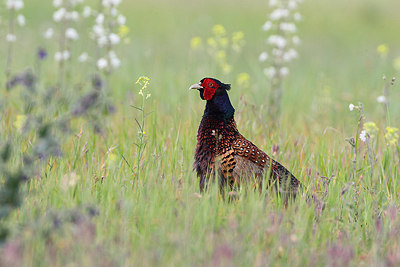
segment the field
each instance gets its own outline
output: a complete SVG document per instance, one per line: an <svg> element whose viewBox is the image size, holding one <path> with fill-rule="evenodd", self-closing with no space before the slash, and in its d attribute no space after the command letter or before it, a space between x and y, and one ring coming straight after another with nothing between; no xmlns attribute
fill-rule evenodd
<svg viewBox="0 0 400 267"><path fill-rule="evenodd" d="M120 32L121 42L114 47L122 66L109 73L97 70L95 60L105 50L96 46L89 33L95 17L72 23L79 35L79 40L69 42L71 57L62 64L53 58L62 43L56 33L65 26L52 20L54 9L50 0L28 0L19 12L25 15L27 25L14 28L17 40L12 43L12 58L9 64L10 42L4 41L8 30L9 12L1 2L0 49L0 221L1 230L0 266L327 266L400 266L400 153L398 129L400 125L399 83L391 78L400 76L399 16L400 4L398 0L361 0L345 1L303 0L298 9L303 19L296 23L301 43L297 48L298 58L289 64L290 73L283 81L282 110L275 123L268 117L270 84L263 71L267 64L258 61L260 53L265 50L268 33L261 29L271 11L268 1L255 0L249 1L230 0L210 1L147 0L123 1L118 9L126 18L126 26ZM236 122L242 134L293 172L316 199L307 202L305 193L287 206L275 195L243 188L233 202L222 199L215 184L201 194L196 175L192 168L197 130L205 105L198 93L186 89L204 77L215 77L233 86L229 94L236 111ZM214 25L223 25L227 33L242 32L244 43L239 52L227 51L226 59L232 69L224 73L206 46ZM45 39L42 34L51 26L56 30L52 39ZM150 77L149 85L145 87L136 82L140 76ZM81 64L76 58L84 52L89 54L89 60ZM193 37L201 37L201 44L196 50ZM95 9L101 1L84 1ZM6 82L21 76L13 87ZM386 100L380 103L376 99L383 94ZM369 133L363 142L362 129ZM47 56L38 57L38 49ZM34 86L29 82L33 74Z"/></svg>

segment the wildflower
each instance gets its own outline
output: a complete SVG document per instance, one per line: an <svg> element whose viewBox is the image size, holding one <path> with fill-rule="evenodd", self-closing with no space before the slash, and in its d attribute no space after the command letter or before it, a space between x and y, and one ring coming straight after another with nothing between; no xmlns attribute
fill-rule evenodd
<svg viewBox="0 0 400 267"><path fill-rule="evenodd" d="M121 25L118 30L118 35L123 38L123 37L127 36L130 30L128 29L130 28L125 25Z"/></svg>
<svg viewBox="0 0 400 267"><path fill-rule="evenodd" d="M64 20L64 18L66 14L66 10L65 8L61 8L59 9L55 12L53 14L53 20L56 22L60 22L63 18Z"/></svg>
<svg viewBox="0 0 400 267"><path fill-rule="evenodd" d="M121 43L120 42L120 38L117 34L113 33L112 32L109 36L110 43L113 45Z"/></svg>
<svg viewBox="0 0 400 267"><path fill-rule="evenodd" d="M262 62L266 61L268 58L268 54L266 52L262 52L259 57L259 61Z"/></svg>
<svg viewBox="0 0 400 267"><path fill-rule="evenodd" d="M89 6L85 6L82 13L82 16L86 18L90 16L92 12L91 8Z"/></svg>
<svg viewBox="0 0 400 267"><path fill-rule="evenodd" d="M400 71L400 57L398 57L394 59L393 63L393 67L398 71Z"/></svg>
<svg viewBox="0 0 400 267"><path fill-rule="evenodd" d="M377 102L380 103L387 103L387 101L386 97L382 95L383 96L378 96L377 98Z"/></svg>
<svg viewBox="0 0 400 267"><path fill-rule="evenodd" d="M149 92L146 96L146 100L147 99L151 97L151 94Z"/></svg>
<svg viewBox="0 0 400 267"><path fill-rule="evenodd" d="M237 83L240 87L244 87L245 88L249 87L250 83L250 77L248 73L243 73L245 72L241 73L240 73L237 78Z"/></svg>
<svg viewBox="0 0 400 267"><path fill-rule="evenodd" d="M366 142L368 135L366 131L364 130L362 130L359 136L360 137L360 141L361 140L364 142Z"/></svg>
<svg viewBox="0 0 400 267"><path fill-rule="evenodd" d="M301 42L300 38L297 36L293 36L292 39L293 44L295 45L299 45Z"/></svg>
<svg viewBox="0 0 400 267"><path fill-rule="evenodd" d="M88 58L88 54L85 52L83 53L78 57L78 61L81 62L86 62Z"/></svg>
<svg viewBox="0 0 400 267"><path fill-rule="evenodd" d="M16 35L12 34L10 34L10 33L6 35L6 41L11 43L12 42L16 42Z"/></svg>
<svg viewBox="0 0 400 267"><path fill-rule="evenodd" d="M283 48L286 46L287 42L285 38L281 36L277 35L271 35L267 40L269 44L270 44L282 49Z"/></svg>
<svg viewBox="0 0 400 267"><path fill-rule="evenodd" d="M41 60L45 59L47 56L47 51L45 49L41 48L39 48L37 52L37 57Z"/></svg>
<svg viewBox="0 0 400 267"><path fill-rule="evenodd" d="M7 9L12 10L18 11L19 10L23 8L24 6L24 2L21 0L7 0L6 5Z"/></svg>
<svg viewBox="0 0 400 267"><path fill-rule="evenodd" d="M263 30L266 31L270 30L272 28L272 24L271 21L267 21L262 27Z"/></svg>
<svg viewBox="0 0 400 267"><path fill-rule="evenodd" d="M65 31L65 35L67 39L76 40L80 37L79 36L77 32L74 28L69 28Z"/></svg>
<svg viewBox="0 0 400 267"><path fill-rule="evenodd" d="M283 32L284 31L291 33L295 33L296 31L296 25L293 23L284 22L280 23L280 28Z"/></svg>
<svg viewBox="0 0 400 267"><path fill-rule="evenodd" d="M19 14L17 17L17 21L18 25L22 27L23 26L25 25L26 21L25 17L23 16L25 15Z"/></svg>
<svg viewBox="0 0 400 267"><path fill-rule="evenodd" d="M20 133L22 129L25 125L27 120L27 116L25 115L17 115L16 119L13 124L16 129L17 129Z"/></svg>
<svg viewBox="0 0 400 267"><path fill-rule="evenodd" d="M282 77L284 77L288 75L289 73L289 69L287 67L283 67L281 68L280 68L279 72Z"/></svg>
<svg viewBox="0 0 400 267"><path fill-rule="evenodd" d="M54 33L54 30L52 28L48 28L45 32L44 34L44 38L47 39L51 39Z"/></svg>
<svg viewBox="0 0 400 267"><path fill-rule="evenodd" d="M108 61L104 58L100 58L97 62L97 68L101 70L105 69L108 65Z"/></svg>
<svg viewBox="0 0 400 267"><path fill-rule="evenodd" d="M197 49L201 46L202 42L202 39L199 37L193 37L190 42L190 46L192 50L196 50Z"/></svg>
<svg viewBox="0 0 400 267"><path fill-rule="evenodd" d="M214 38L208 38L207 41L208 46L213 48L214 47L218 46L217 45L217 44Z"/></svg>
<svg viewBox="0 0 400 267"><path fill-rule="evenodd" d="M264 74L270 79L274 78L276 74L276 69L273 67L268 67L270 68L265 68L264 70Z"/></svg>
<svg viewBox="0 0 400 267"><path fill-rule="evenodd" d="M287 18L289 15L289 10L287 9L281 8L279 8L275 10L270 14L270 19L274 21L275 20L279 20L283 18Z"/></svg>
<svg viewBox="0 0 400 267"><path fill-rule="evenodd" d="M373 138L375 137L379 130L379 129L374 122L368 122L364 123L363 129L367 132L370 137Z"/></svg>
<svg viewBox="0 0 400 267"><path fill-rule="evenodd" d="M226 34L226 31L223 25L219 24L218 24L214 26L212 30L213 34L216 36L222 36Z"/></svg>
<svg viewBox="0 0 400 267"><path fill-rule="evenodd" d="M115 69L119 67L121 63L116 54L114 51L110 51L109 54L110 62L111 66Z"/></svg>
<svg viewBox="0 0 400 267"><path fill-rule="evenodd" d="M356 106L354 104L350 103L349 106L349 110L352 111L353 111Z"/></svg>
<svg viewBox="0 0 400 267"><path fill-rule="evenodd" d="M382 44L378 46L377 49L377 53L382 57L386 57L388 53L389 49L387 45L386 44Z"/></svg>
<svg viewBox="0 0 400 267"><path fill-rule="evenodd" d="M56 9L57 8L61 6L63 1L61 0L55 0L53 1L53 5Z"/></svg>
<svg viewBox="0 0 400 267"><path fill-rule="evenodd" d="M399 138L399 129L397 128L387 126L385 130L386 130L385 134L384 136L386 141L388 145L396 145L397 142Z"/></svg>
<svg viewBox="0 0 400 267"><path fill-rule="evenodd" d="M119 14L117 18L117 21L119 25L125 25L126 23L126 17L124 15L120 14Z"/></svg>

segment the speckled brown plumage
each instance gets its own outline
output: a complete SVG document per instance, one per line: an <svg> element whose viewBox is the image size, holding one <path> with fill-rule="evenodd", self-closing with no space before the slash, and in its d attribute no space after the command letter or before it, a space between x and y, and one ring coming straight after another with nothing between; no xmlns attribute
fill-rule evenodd
<svg viewBox="0 0 400 267"><path fill-rule="evenodd" d="M206 108L198 130L194 166L200 180L200 189L204 190L208 180L217 177L221 188L227 184L231 187L238 186L245 182L250 182L257 185L261 188L262 182L265 175L269 174L266 185L269 186L273 184L278 188L280 193L287 193L293 197L296 196L297 189L300 183L287 169L270 157L251 142L246 139L239 133L233 116L234 110L229 100L226 90L229 90L229 85L224 84L215 79L205 78L196 86L195 84L190 88L198 89L202 98L205 96L209 98L207 102ZM205 93L210 86L216 89L212 92Z"/></svg>

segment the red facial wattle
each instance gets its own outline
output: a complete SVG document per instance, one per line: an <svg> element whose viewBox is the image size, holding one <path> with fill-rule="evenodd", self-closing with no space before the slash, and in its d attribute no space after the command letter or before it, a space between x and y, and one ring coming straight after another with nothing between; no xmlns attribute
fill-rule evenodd
<svg viewBox="0 0 400 267"><path fill-rule="evenodd" d="M204 79L201 85L204 88L203 97L206 100L211 100L213 97L217 89L220 87L214 80L210 79L206 78L208 79Z"/></svg>

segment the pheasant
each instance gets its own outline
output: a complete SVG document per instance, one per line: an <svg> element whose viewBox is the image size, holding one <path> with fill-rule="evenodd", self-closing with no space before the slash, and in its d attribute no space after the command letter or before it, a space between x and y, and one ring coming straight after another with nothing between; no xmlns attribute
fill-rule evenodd
<svg viewBox="0 0 400 267"><path fill-rule="evenodd" d="M230 101L227 91L230 90L230 84L225 84L214 78L203 78L200 82L192 85L189 89L195 89L199 90L201 99L207 101L204 113L198 130L197 139L197 145L194 158L194 167L200 180L199 184L201 192L203 191L209 179L218 176L219 185L221 190L228 184L232 190L235 186L251 181L256 181L256 185L261 189L264 176L269 174L269 178L267 182L267 187L274 184L278 191L287 198L290 197L295 198L297 190L300 184L299 180L278 162L274 160L256 146L241 135L238 130L234 118L234 114L235 110Z"/></svg>

